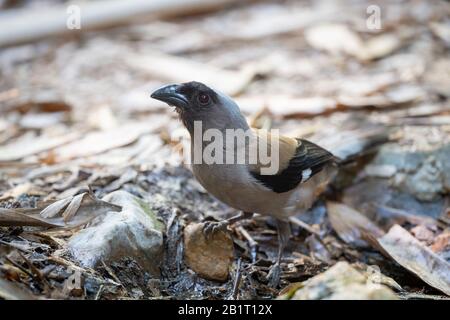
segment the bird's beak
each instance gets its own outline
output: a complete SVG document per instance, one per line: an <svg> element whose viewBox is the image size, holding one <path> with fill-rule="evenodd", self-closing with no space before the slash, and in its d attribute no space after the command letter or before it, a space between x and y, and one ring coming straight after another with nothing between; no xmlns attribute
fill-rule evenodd
<svg viewBox="0 0 450 320"><path fill-rule="evenodd" d="M175 84L171 84L173 85L168 85L160 88L155 91L151 94L151 98L153 98L164 102L172 106L174 106L178 108L185 108L187 107L189 102L187 98L182 94L178 91L178 90L180 86Z"/></svg>

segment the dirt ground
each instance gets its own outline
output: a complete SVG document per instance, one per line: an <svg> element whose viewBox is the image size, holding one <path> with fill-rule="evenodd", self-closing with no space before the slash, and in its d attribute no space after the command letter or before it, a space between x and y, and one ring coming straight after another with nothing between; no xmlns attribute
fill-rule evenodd
<svg viewBox="0 0 450 320"><path fill-rule="evenodd" d="M140 22L129 20L127 24L96 30L88 30L0 48L0 299L212 299L345 298L346 282L331 285L329 293L318 292L324 273L339 262L346 262L363 275L375 265L385 292L375 296L364 279L361 283L361 297L413 299L447 299L450 294L450 144L450 4L444 1L245 1L208 12ZM345 157L355 158L356 163L342 170L334 182L307 213L297 215L291 224L293 235L284 256L281 286L272 289L265 278L276 256L277 236L274 221L261 215L231 227L234 252L226 281L207 280L185 263L186 252L184 231L187 224L225 218L237 212L214 199L196 182L183 159L183 147L188 137L173 109L149 97L151 92L163 84L192 80L205 81L235 98L252 127L280 129L283 134L307 138ZM121 210L102 197L121 189L143 201L142 210L154 216L153 226L161 224L160 246L149 264L123 252L106 254L91 266L70 251L72 238L93 226L92 218L101 220L107 212ZM4 12L64 5L64 1L0 1ZM380 9L380 28L372 24L370 4ZM52 213L42 211L61 199L68 199L64 207L51 207Z"/></svg>

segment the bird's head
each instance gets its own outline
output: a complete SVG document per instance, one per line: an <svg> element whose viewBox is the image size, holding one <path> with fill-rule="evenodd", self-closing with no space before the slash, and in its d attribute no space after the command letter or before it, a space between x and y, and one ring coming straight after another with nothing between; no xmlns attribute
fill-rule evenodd
<svg viewBox="0 0 450 320"><path fill-rule="evenodd" d="M174 106L186 128L192 133L194 126L194 121L201 121L203 129L215 128L220 130L231 129L248 129L248 126L237 105L231 98L209 87L202 83L193 81L188 83L166 85L158 89L151 94L151 97L164 102L171 106Z"/></svg>

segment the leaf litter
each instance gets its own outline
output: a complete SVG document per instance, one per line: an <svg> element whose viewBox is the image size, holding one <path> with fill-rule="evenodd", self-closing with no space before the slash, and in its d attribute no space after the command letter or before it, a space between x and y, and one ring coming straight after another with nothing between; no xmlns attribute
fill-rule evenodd
<svg viewBox="0 0 450 320"><path fill-rule="evenodd" d="M95 31L56 43L46 40L3 50L0 54L0 138L0 297L4 299L177 299L184 298L207 299L336 298L448 299L450 246L447 200L450 187L448 111L448 29L445 18L449 8L446 2L417 2L406 8L402 4L383 2L383 8L394 13L383 18L384 29L369 33L360 14L368 7L366 2L336 5L320 1L311 4L287 3L245 3L200 15ZM182 161L179 120L167 107L149 100L148 93L166 82L201 80L233 96L256 128L280 128L283 133L299 134L325 146L340 156L355 158L355 164L345 168L311 210L291 218L293 234L282 263L283 274L280 288L268 288L265 278L276 255L277 241L273 220L258 216L231 227L234 253L219 281L204 279L187 266L185 257L195 260L196 251L187 252L183 237L186 226L236 214L202 190ZM164 251L157 268L136 251L131 255L130 243L136 248L153 248L155 256ZM101 247L71 247L77 238L101 236ZM81 250L87 256L96 258L96 264L83 264ZM82 279L79 289L70 286L72 279ZM354 274L357 282L346 281L345 273ZM120 245L109 247L109 234ZM28 3L15 5L32 10ZM317 288L329 288L326 294Z"/></svg>

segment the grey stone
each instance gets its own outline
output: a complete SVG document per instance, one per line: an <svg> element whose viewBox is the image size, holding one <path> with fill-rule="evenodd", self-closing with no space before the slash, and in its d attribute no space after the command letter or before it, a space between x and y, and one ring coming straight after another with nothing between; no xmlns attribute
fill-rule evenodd
<svg viewBox="0 0 450 320"><path fill-rule="evenodd" d="M163 234L165 227L163 223L159 221L156 215L144 201L124 191L115 191L105 196L103 200L123 207L120 212L110 212L96 219L91 226L76 233L68 242L68 249L75 259L79 261L83 266L90 267L94 267L103 261L108 262L117 261L125 257L130 257L140 264L143 269L156 276L159 274L159 266L163 253Z"/></svg>

